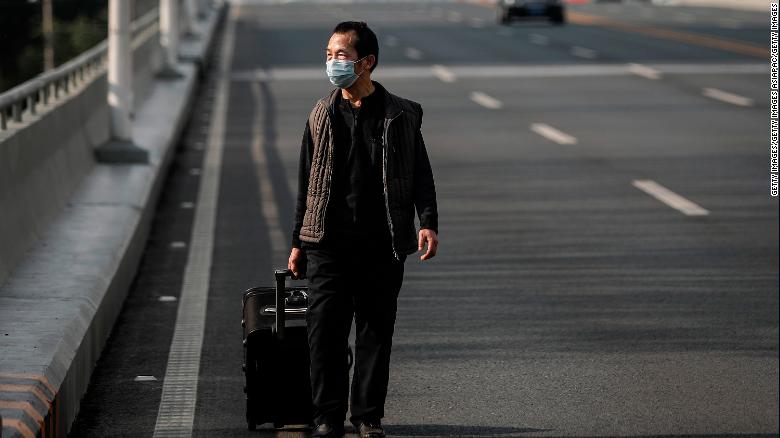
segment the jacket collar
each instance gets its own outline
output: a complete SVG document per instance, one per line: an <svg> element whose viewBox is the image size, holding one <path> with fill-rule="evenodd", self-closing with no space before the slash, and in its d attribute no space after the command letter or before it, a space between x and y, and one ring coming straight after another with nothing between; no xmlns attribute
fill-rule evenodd
<svg viewBox="0 0 780 438"><path fill-rule="evenodd" d="M398 98L394 95L386 90L378 81L372 81L375 87L375 93L379 92L383 94L385 109L385 120L391 120L398 116L403 110L398 101ZM328 104L327 107L331 116L335 115L337 101L340 96L341 88L334 88L329 94L326 99Z"/></svg>

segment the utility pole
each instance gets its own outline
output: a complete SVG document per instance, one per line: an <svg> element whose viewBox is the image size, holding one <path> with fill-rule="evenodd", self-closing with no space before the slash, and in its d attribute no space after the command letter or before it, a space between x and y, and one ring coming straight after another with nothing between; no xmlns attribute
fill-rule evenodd
<svg viewBox="0 0 780 438"><path fill-rule="evenodd" d="M109 0L108 57L108 90L107 97L110 113L110 124L112 140L96 150L96 158L101 162L148 163L148 151L140 148L133 143L131 114L132 108L132 56L130 22L130 0Z"/></svg>
<svg viewBox="0 0 780 438"><path fill-rule="evenodd" d="M160 44L164 52L164 65L157 77L168 78L180 78L184 76L176 69L178 62L179 40L179 0L160 0L159 6L160 34Z"/></svg>

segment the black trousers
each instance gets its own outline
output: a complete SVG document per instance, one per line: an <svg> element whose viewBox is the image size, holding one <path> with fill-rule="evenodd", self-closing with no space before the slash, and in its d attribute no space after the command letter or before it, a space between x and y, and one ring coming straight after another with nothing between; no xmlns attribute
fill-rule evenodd
<svg viewBox="0 0 780 438"><path fill-rule="evenodd" d="M389 376L389 367L398 296L403 281L404 261L395 260L390 247L363 240L336 245L303 244L307 259L307 273L309 292L309 308L306 315L311 364L310 372L315 423L343 424L347 411L349 388L349 371L347 357L348 339L354 315L356 330L354 369L350 401L351 412L350 421L379 421L383 416Z"/></svg>

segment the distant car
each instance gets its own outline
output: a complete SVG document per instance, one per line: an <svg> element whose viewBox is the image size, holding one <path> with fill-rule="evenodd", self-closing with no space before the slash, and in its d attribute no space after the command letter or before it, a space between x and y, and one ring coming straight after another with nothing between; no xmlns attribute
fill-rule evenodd
<svg viewBox="0 0 780 438"><path fill-rule="evenodd" d="M515 18L545 18L556 24L565 24L564 6L561 0L499 0L496 8L497 22L500 24L506 24Z"/></svg>

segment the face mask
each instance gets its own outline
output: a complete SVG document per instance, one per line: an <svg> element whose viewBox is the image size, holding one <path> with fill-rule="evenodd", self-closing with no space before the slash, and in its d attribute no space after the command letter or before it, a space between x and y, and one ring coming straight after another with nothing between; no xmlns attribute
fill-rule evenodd
<svg viewBox="0 0 780 438"><path fill-rule="evenodd" d="M348 60L341 60L333 59L326 62L326 72L331 83L335 86L341 88L348 88L361 76L354 72L354 67L355 63L360 61L366 57L364 57L356 61Z"/></svg>

